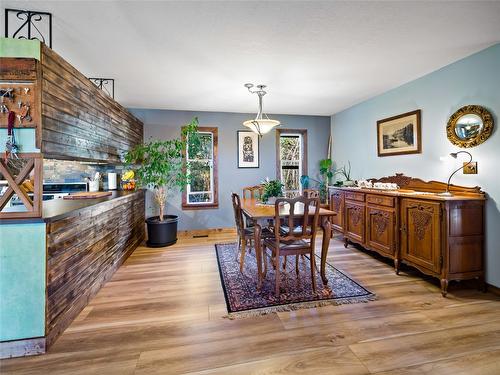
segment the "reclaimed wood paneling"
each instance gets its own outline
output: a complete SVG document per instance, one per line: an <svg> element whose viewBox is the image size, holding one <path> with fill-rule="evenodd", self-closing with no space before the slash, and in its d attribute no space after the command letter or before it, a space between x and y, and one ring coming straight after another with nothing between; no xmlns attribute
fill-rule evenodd
<svg viewBox="0 0 500 375"><path fill-rule="evenodd" d="M143 124L123 107L99 89L82 74L52 50L43 44L41 60L41 82L42 86L41 107L43 128L42 133L42 151L46 158L119 162L122 154L143 141Z"/></svg>
<svg viewBox="0 0 500 375"><path fill-rule="evenodd" d="M51 345L54 341L83 309L103 285L133 251L144 239L145 202L143 190L136 193L97 204L65 218L47 223L47 297L46 324L47 346Z"/></svg>

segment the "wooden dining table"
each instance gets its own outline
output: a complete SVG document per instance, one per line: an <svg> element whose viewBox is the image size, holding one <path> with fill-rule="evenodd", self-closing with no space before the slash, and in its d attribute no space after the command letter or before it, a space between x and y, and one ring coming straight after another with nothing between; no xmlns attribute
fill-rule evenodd
<svg viewBox="0 0 500 375"><path fill-rule="evenodd" d="M275 206L272 204L262 204L259 200L251 198L245 198L241 200L241 206L243 214L250 220L256 222L262 222L275 219ZM328 280L326 276L326 262L332 231L329 219L332 216L336 215L336 212L320 207L319 211L320 223L319 223L323 231L321 254L320 274L322 281L325 286L328 284ZM279 216L284 218L288 217L290 206L286 204L280 206ZM294 216L297 217L303 216L303 205L297 204L294 210ZM260 266L260 259L258 259L258 266Z"/></svg>

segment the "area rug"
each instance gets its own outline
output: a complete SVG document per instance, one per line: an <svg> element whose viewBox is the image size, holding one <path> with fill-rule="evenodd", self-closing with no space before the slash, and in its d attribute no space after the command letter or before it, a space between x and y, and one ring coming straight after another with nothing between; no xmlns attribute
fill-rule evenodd
<svg viewBox="0 0 500 375"><path fill-rule="evenodd" d="M327 263L326 270L326 275L329 281L327 288L323 287L319 272L316 273L316 294L312 290L312 281L310 275L310 261L308 257L299 257L299 278L296 277L295 264L295 257L289 257L286 270L281 272L281 291L279 299L275 294L275 276L273 268L268 261L268 272L261 289L257 291L257 267L255 255L255 251L246 254L244 271L240 272L239 263L236 259L237 243L215 244L221 282L224 292L228 313L227 317L232 319L263 315L275 312L286 311L330 305L365 302L376 299L375 295L339 270ZM320 258L317 256L316 262L319 270Z"/></svg>

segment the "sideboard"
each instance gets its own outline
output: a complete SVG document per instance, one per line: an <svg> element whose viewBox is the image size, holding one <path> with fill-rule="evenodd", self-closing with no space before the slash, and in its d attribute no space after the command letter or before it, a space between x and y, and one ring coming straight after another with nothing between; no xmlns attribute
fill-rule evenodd
<svg viewBox="0 0 500 375"><path fill-rule="evenodd" d="M485 195L479 187L464 187L451 185L450 190L454 195L450 197L440 196L439 192L445 192L446 183L432 181L428 182L399 174L394 176L372 179L372 182L384 182L397 183L401 188L393 191L352 187L329 187L330 201L330 209L338 214L332 218L332 229L343 234L346 248L350 243L356 243L367 249L394 260L395 271L398 275L401 263L414 267L423 273L440 279L442 295L446 297L449 280L478 279L480 287L484 289L484 239Z"/></svg>

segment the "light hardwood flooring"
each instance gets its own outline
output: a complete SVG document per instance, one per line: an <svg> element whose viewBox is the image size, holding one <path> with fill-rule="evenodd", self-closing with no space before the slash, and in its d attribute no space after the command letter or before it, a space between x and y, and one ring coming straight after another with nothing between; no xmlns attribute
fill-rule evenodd
<svg viewBox="0 0 500 375"><path fill-rule="evenodd" d="M0 374L121 374L372 374L500 374L500 297L452 284L447 298L441 297L437 283L405 268L400 276L395 275L391 266L372 255L350 247L346 250L340 241L333 239L328 260L378 295L378 300L366 303L308 309L237 320L222 319L226 309L213 245L217 242L234 241L234 234L219 233L206 238L191 239L184 237L173 247L162 249L138 248L45 355L36 357L5 360L0 363Z"/></svg>

